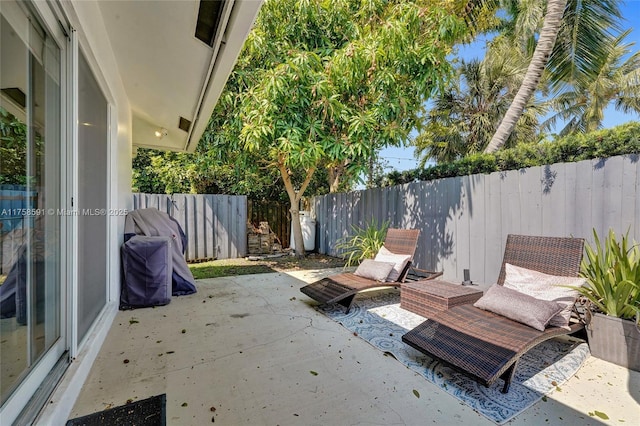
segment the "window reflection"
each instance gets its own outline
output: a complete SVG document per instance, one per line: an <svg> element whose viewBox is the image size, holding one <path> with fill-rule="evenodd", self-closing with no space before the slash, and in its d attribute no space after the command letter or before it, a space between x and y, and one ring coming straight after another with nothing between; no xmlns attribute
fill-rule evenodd
<svg viewBox="0 0 640 426"><path fill-rule="evenodd" d="M0 403L4 403L36 363L60 336L60 219L55 214L60 204L60 51L37 24L13 4L3 3L0 18L0 258Z"/></svg>

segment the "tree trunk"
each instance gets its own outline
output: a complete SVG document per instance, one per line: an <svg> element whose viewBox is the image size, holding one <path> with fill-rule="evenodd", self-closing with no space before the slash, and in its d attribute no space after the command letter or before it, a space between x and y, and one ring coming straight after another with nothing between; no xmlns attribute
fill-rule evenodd
<svg viewBox="0 0 640 426"><path fill-rule="evenodd" d="M568 0L548 0L547 4L547 8L542 29L532 58L520 88L499 126L492 138L484 153L491 153L496 151L504 145L511 134L523 113L524 109L536 90L554 46L559 31L561 27L563 15Z"/></svg>
<svg viewBox="0 0 640 426"><path fill-rule="evenodd" d="M340 177L342 176L343 166L341 165L337 165L335 166L330 166L328 169L328 177L329 189L330 193L336 193L338 190L340 182Z"/></svg>
<svg viewBox="0 0 640 426"><path fill-rule="evenodd" d="M299 208L301 198L310 182L314 172L315 172L315 167L310 168L307 172L304 182L297 192L294 188L288 170L282 158L278 163L278 167L281 173L286 190L290 200L290 208L295 248L295 253L297 258L304 258L305 254L304 243L300 221Z"/></svg>
<svg viewBox="0 0 640 426"><path fill-rule="evenodd" d="M304 258L305 254L304 245L304 240L301 227L299 211L299 202L292 201L290 210L291 214L292 226L292 230L294 238L295 252L297 258Z"/></svg>
<svg viewBox="0 0 640 426"><path fill-rule="evenodd" d="M339 190L342 178L346 175L348 165L351 162L347 159L339 163L328 167L328 182L330 190L330 193L335 193Z"/></svg>

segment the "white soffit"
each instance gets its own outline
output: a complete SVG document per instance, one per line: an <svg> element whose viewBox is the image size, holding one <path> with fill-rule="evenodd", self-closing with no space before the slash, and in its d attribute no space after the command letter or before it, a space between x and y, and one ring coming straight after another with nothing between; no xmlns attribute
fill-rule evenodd
<svg viewBox="0 0 640 426"><path fill-rule="evenodd" d="M200 1L188 0L131 0L125 1L102 1L98 2L131 106L133 117L132 128L133 146L193 152L205 129L215 106L262 4L261 0L228 0L224 2L219 28L212 47L195 37L195 33ZM190 131L186 132L178 128L180 116L192 122ZM160 131L161 137L156 136L156 131Z"/></svg>

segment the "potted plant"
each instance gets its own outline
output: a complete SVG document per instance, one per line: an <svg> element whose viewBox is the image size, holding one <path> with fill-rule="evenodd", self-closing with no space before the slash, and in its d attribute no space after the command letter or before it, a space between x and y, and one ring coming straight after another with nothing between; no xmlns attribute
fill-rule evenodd
<svg viewBox="0 0 640 426"><path fill-rule="evenodd" d="M638 321L640 321L640 246L635 241L629 245L628 232L619 241L611 229L602 244L594 229L595 246L586 245L585 250L586 255L581 263L581 274L587 281L585 286L577 289L588 301L585 313L589 346L593 356L640 372L640 330Z"/></svg>

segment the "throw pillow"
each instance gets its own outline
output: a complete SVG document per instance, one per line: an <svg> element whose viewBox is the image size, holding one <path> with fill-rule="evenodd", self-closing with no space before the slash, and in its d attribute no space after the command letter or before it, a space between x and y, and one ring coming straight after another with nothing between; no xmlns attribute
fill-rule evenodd
<svg viewBox="0 0 640 426"><path fill-rule="evenodd" d="M378 281L384 282L389 274L396 264L391 262L386 262L376 261L372 259L364 259L360 264L354 273L356 275L373 280Z"/></svg>
<svg viewBox="0 0 640 426"><path fill-rule="evenodd" d="M522 293L527 294L538 299L555 301L563 306L563 310L559 313L550 321L549 325L560 327L568 329L569 322L574 304L579 295L577 290L564 286L580 287L586 284L586 279L578 277L558 276L546 274L541 272L520 267L507 263L505 265L505 276L504 287L516 290Z"/></svg>
<svg viewBox="0 0 640 426"><path fill-rule="evenodd" d="M383 245L378 252L375 258L376 261L386 262L390 262L394 263L394 267L387 277L385 281L392 282L398 281L398 280L405 267L411 258L410 255L395 254L390 251Z"/></svg>
<svg viewBox="0 0 640 426"><path fill-rule="evenodd" d="M485 293L473 306L485 310L490 311L529 326L542 332L553 316L554 316L564 308L555 301L547 301L538 299L509 288L494 284Z"/></svg>

